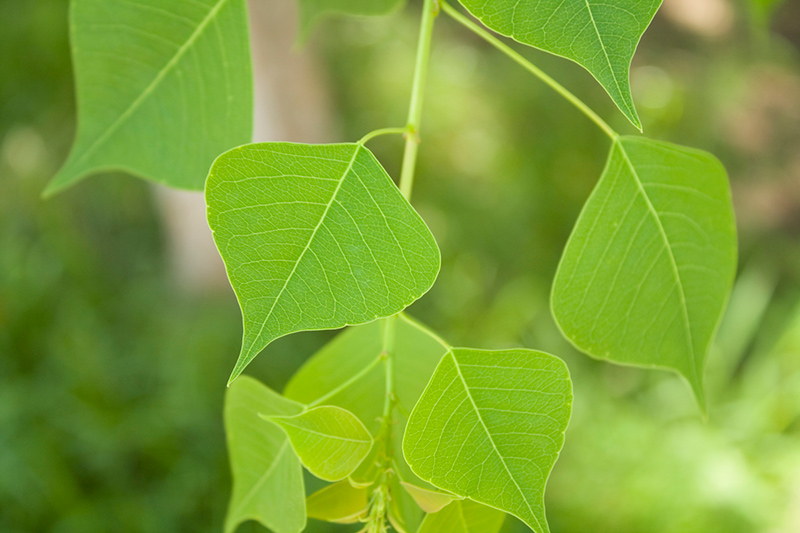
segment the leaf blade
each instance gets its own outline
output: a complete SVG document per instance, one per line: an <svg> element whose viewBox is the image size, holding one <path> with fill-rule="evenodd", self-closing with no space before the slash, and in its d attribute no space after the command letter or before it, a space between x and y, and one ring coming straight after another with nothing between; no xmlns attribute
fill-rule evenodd
<svg viewBox="0 0 800 533"><path fill-rule="evenodd" d="M619 0L613 3L589 0L460 0L466 9L492 30L517 41L574 61L584 67L601 84L617 106L636 128L641 131L641 123L634 105L629 83L630 64L639 41L659 8L662 0Z"/></svg>
<svg viewBox="0 0 800 533"><path fill-rule="evenodd" d="M209 224L243 312L244 330L242 348L231 378L231 382L271 340L293 332L314 329L330 329L367 322L397 313L424 294L432 285L439 271L440 254L432 234L371 153L359 144L309 145L286 143L263 143L240 147L221 155L213 165L206 187Z"/></svg>
<svg viewBox="0 0 800 533"><path fill-rule="evenodd" d="M547 354L522 349L491 352L459 348L450 350L443 358L411 415L403 441L403 452L408 463L419 477L445 490L512 514L540 533L548 531L544 508L544 490L547 479L562 446L571 411L572 394L568 371L562 361Z"/></svg>
<svg viewBox="0 0 800 533"><path fill-rule="evenodd" d="M705 152L635 137L621 137L612 147L606 168L578 220L566 247L554 281L551 301L554 318L565 336L578 348L591 356L624 364L674 369L688 380L702 409L705 404L702 373L707 352L731 289L736 268L736 229L726 171L717 160ZM625 285L625 281L636 287L632 292ZM666 309L672 313L669 318L662 317Z"/></svg>
<svg viewBox="0 0 800 533"><path fill-rule="evenodd" d="M44 192L48 196L96 172L122 170L146 179L185 189L202 189L208 168L219 153L231 147L248 141L252 133L252 82L246 6L243 0L204 0L195 4L172 0L158 2L111 0L77 0L71 4L70 21L78 106L77 134L69 157ZM208 84L211 77L224 83ZM165 115L165 108L180 116Z"/></svg>
<svg viewBox="0 0 800 533"><path fill-rule="evenodd" d="M373 442L372 437L359 419L349 411L335 406L319 406L292 416L260 416L279 425L286 433L292 446L303 464L311 473L323 480L336 482L343 479L356 469L368 454Z"/></svg>
<svg viewBox="0 0 800 533"><path fill-rule="evenodd" d="M310 495L306 501L308 517L333 523L346 524L356 523L368 512L368 490L364 487L353 487L348 480L343 480L326 487Z"/></svg>
<svg viewBox="0 0 800 533"><path fill-rule="evenodd" d="M225 522L225 533L232 533L241 522L252 519L258 521L276 533L298 533L304 529L306 522L304 485L300 461L292 451L285 433L276 426L260 419L258 413L268 413L278 415L292 415L302 411L302 406L277 394L250 377L245 376L227 390L224 415L226 435L233 478L233 489Z"/></svg>
<svg viewBox="0 0 800 533"><path fill-rule="evenodd" d="M418 533L498 533L506 516L502 511L468 500L458 500L452 502L440 511L427 515L423 521Z"/></svg>

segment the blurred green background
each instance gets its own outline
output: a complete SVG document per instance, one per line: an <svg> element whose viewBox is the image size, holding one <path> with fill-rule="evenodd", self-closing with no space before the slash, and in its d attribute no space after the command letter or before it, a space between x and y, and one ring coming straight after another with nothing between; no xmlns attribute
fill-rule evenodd
<svg viewBox="0 0 800 533"><path fill-rule="evenodd" d="M426 103L415 204L433 229L444 255L438 284L410 311L454 344L488 348L527 346L563 356L573 374L576 402L566 446L550 480L546 501L552 532L800 532L800 3L796 0L668 0L642 42L631 71L634 92L648 136L707 149L720 157L730 172L740 232L740 275L708 367L709 420L700 419L687 385L673 374L602 364L574 352L560 336L549 313L548 294L559 255L579 211L603 167L609 143L602 133L558 96L444 16L437 24ZM89 180L45 203L38 195L66 155L74 130L74 107L65 0L0 0L0 532L103 532L220 531L230 487L221 415L225 381L238 351L242 322L231 290L185 290L169 261L169 244L153 186L119 174ZM412 1L407 9L385 18L330 20L318 27L309 46L317 54L342 140L352 140L377 127L401 125L405 119L420 5ZM330 332L297 334L273 343L247 371L279 391L293 371L331 336ZM522 52L588 102L623 133L631 130L599 86L579 67L531 49ZM398 172L401 150L397 138L375 139L374 150L392 175ZM509 518L507 531L525 531Z"/></svg>

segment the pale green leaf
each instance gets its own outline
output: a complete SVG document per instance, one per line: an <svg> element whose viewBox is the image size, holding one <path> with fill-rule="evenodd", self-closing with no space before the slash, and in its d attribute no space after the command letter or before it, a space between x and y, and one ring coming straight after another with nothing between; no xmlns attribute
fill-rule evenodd
<svg viewBox="0 0 800 533"><path fill-rule="evenodd" d="M224 413L226 434L233 477L233 490L225 523L225 533L232 533L240 523L247 520L256 520L276 533L299 533L306 525L305 492L301 465L284 432L275 425L259 418L259 413L274 415L294 415L302 411L302 405L282 397L248 376L244 376L227 390Z"/></svg>
<svg viewBox="0 0 800 533"><path fill-rule="evenodd" d="M334 406L319 406L293 416L261 416L282 427L288 436L292 446L305 467L315 476L328 481L337 481L345 478L358 467L370 451L373 442L370 434L359 419L353 414L345 409Z"/></svg>
<svg viewBox="0 0 800 533"><path fill-rule="evenodd" d="M453 501L462 499L464 498L438 490L433 490L417 486L411 483L405 482L401 482L401 486L412 496L421 509L427 513L436 513Z"/></svg>
<svg viewBox="0 0 800 533"><path fill-rule="evenodd" d="M442 510L434 514L428 514L417 533L498 533L504 521L505 514L499 510L468 500L454 501Z"/></svg>
<svg viewBox="0 0 800 533"><path fill-rule="evenodd" d="M440 253L432 234L369 150L359 144L311 145L284 143L264 143L239 147L220 156L214 163L206 185L209 224L243 312L244 332L242 347L231 380L272 340L292 332L336 328L351 324L359 324L395 314L423 295L432 285L439 271Z"/></svg>
<svg viewBox="0 0 800 533"><path fill-rule="evenodd" d="M316 21L323 16L336 14L353 15L384 15L390 13L404 4L406 0L299 0L302 32L306 34Z"/></svg>
<svg viewBox="0 0 800 533"><path fill-rule="evenodd" d="M444 356L410 416L403 441L403 452L408 463L418 476L440 488L517 516L538 533L549 532L545 515L544 496L546 481L564 443L564 435L571 415L572 391L568 370L560 359L544 353L524 349L491 351L456 348Z"/></svg>
<svg viewBox="0 0 800 533"><path fill-rule="evenodd" d="M52 194L91 174L119 170L178 188L201 189L214 158L224 150L249 141L252 135L253 95L246 1L240 0L72 0L70 14L71 39L76 85L78 115L76 139L66 162L47 188L45 194Z"/></svg>
<svg viewBox="0 0 800 533"><path fill-rule="evenodd" d="M407 491L402 488L399 476L392 476L390 480L389 491L388 517L389 521L393 528L397 533L417 533L424 517L424 513L412 496ZM398 455L401 450L397 450Z"/></svg>
<svg viewBox="0 0 800 533"><path fill-rule="evenodd" d="M629 81L630 65L640 39L660 6L662 0L516 0L459 0L469 11L489 28L523 43L572 60L586 68L606 90L618 107L635 126L641 130L641 124L633 102Z"/></svg>
<svg viewBox="0 0 800 533"><path fill-rule="evenodd" d="M553 314L566 337L590 356L620 363L674 369L689 380L700 404L704 408L703 373L707 353L731 288L736 269L737 248L735 222L727 175L719 161L705 152L640 138L624 137L614 142L605 171L583 210L568 242L555 278L552 297Z"/></svg>
<svg viewBox="0 0 800 533"><path fill-rule="evenodd" d="M343 480L317 491L308 497L306 503L307 517L329 522L346 524L355 523L365 516L368 510L368 501L369 491L364 487L355 487L347 480Z"/></svg>

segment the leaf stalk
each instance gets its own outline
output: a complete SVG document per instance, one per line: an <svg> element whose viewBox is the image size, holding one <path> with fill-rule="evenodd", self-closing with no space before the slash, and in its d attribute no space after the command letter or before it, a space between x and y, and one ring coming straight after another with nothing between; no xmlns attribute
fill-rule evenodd
<svg viewBox="0 0 800 533"><path fill-rule="evenodd" d="M529 72L533 74L581 111L607 134L613 141L620 137L618 133L586 104L571 92L520 54L458 11L443 0L440 0L440 7L446 14L502 52Z"/></svg>

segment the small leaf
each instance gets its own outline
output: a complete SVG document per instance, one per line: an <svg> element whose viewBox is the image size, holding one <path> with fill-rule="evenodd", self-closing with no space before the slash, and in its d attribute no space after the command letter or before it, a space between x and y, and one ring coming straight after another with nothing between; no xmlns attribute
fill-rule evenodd
<svg viewBox="0 0 800 533"><path fill-rule="evenodd" d="M306 468L317 477L329 481L337 481L345 478L364 460L373 445L372 437L359 419L347 410L333 406L322 406L310 409L294 416L283 417L277 416L261 416L283 427L288 436L292 446Z"/></svg>
<svg viewBox="0 0 800 533"><path fill-rule="evenodd" d="M736 269L737 248L735 223L727 175L719 161L705 152L640 138L624 137L614 142L605 171L583 210L568 242L555 278L552 296L553 315L565 336L579 348L591 356L620 363L677 370L690 382L700 404L704 409L703 372L707 353L731 289Z"/></svg>
<svg viewBox="0 0 800 533"><path fill-rule="evenodd" d="M416 533L420 526L424 517L424 513L410 494L401 486L399 476L392 476L390 480L389 489L389 494L388 515L389 521L393 528L398 533Z"/></svg>
<svg viewBox="0 0 800 533"><path fill-rule="evenodd" d="M297 331L334 328L367 322L397 313L428 291L438 274L440 258L437 244L424 222L405 199L369 150L358 144L315 145L268 143L242 146L220 156L213 166L206 185L209 224L243 312L244 332L242 348L231 378L231 382L260 351L275 338Z"/></svg>
<svg viewBox="0 0 800 533"><path fill-rule="evenodd" d="M308 497L306 503L308 517L334 523L349 524L358 522L368 512L368 491L365 487L358 488L353 486L345 479L318 491Z"/></svg>
<svg viewBox="0 0 800 533"><path fill-rule="evenodd" d="M455 501L448 505L442 510L434 514L428 514L417 533L498 533L504 521L505 514L499 510L467 500Z"/></svg>
<svg viewBox="0 0 800 533"><path fill-rule="evenodd" d="M413 484L406 482L401 482L402 487L412 496L421 509L427 513L435 513L439 511L454 500L459 500L464 498L446 492L419 487Z"/></svg>
<svg viewBox="0 0 800 533"><path fill-rule="evenodd" d="M307 34L316 21L326 15L336 14L355 15L384 15L392 12L404 4L406 0L300 0L301 30L303 34Z"/></svg>
<svg viewBox="0 0 800 533"><path fill-rule="evenodd" d="M571 412L572 390L566 365L554 356L529 350L484 351L459 348L453 349L444 356L410 416L403 441L403 451L407 462L418 476L440 488L517 516L538 533L549 532L544 510L544 492L547 479L562 447Z"/></svg>
<svg viewBox="0 0 800 533"><path fill-rule="evenodd" d="M469 11L489 28L523 43L572 60L587 69L605 89L625 116L641 131L641 124L633 102L629 81L630 64L639 42L661 4L662 0L558 0L459 0Z"/></svg>
<svg viewBox="0 0 800 533"><path fill-rule="evenodd" d="M282 397L250 377L244 376L227 390L224 413L226 434L233 477L233 491L225 523L225 533L232 533L242 521L254 519L276 533L299 533L306 525L305 496L302 468L299 460L293 452L285 433L278 427L259 418L259 412L275 416L294 415L302 411L302 405Z"/></svg>
<svg viewBox="0 0 800 533"><path fill-rule="evenodd" d="M44 193L50 195L93 173L121 170L151 180L184 189L202 189L209 167L218 154L234 146L251 141L253 93L246 0L200 0L192 2L181 0L71 0L70 24L78 109L76 138L68 159Z"/></svg>

